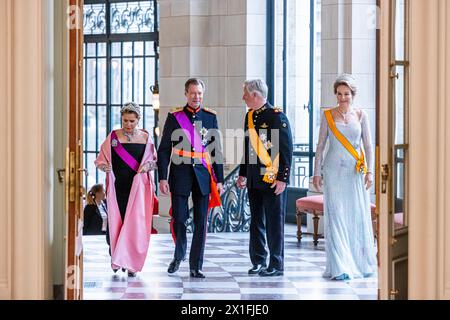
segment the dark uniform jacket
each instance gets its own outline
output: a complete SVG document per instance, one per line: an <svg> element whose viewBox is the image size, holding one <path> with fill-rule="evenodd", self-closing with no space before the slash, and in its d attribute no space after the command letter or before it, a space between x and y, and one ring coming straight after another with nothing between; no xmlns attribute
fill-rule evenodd
<svg viewBox="0 0 450 320"><path fill-rule="evenodd" d="M159 180L168 180L170 188L172 194L184 195L188 196L191 192L194 179L198 181L202 194L206 195L210 193L210 175L208 171L201 163L199 159L190 159L186 158L180 159L179 155L172 155L172 148L183 149L187 151L201 152L201 150L194 150L184 134L179 134L177 130L173 136L176 141L172 141L172 135L176 129L182 129L174 115L177 112L184 112L194 125L196 130L203 139L206 149L210 151L213 162L212 166L218 183L223 183L224 179L223 168L223 157L221 149L221 142L218 136L218 124L215 111L202 107L198 112L194 113L191 108L187 106L181 107L173 110L169 113L165 123L162 137L158 151L158 170Z"/></svg>
<svg viewBox="0 0 450 320"><path fill-rule="evenodd" d="M263 143L267 143L272 146L267 150L273 162L278 151L279 153L279 167L276 179L283 182L289 183L290 171L292 161L293 149L293 144L291 131L289 122L286 115L280 109L272 107L268 102L263 107L253 112L253 121L255 129ZM251 144L248 134L248 112L245 119L245 146L243 163L240 166L239 175L247 178L247 188L268 189L272 185L263 181L264 172L266 167L261 162ZM271 131L276 128L278 131Z"/></svg>

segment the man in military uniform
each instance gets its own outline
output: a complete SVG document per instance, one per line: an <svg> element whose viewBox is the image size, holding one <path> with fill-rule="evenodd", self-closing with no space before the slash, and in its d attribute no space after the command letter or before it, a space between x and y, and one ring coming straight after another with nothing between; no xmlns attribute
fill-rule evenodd
<svg viewBox="0 0 450 320"><path fill-rule="evenodd" d="M187 103L184 107L176 108L169 113L165 123L162 137L158 152L158 169L160 188L161 193L165 195L171 194L171 230L175 243L175 249L174 258L168 268L168 273L175 273L179 268L180 262L185 259L187 246L186 231L186 222L189 216L188 198L192 192L194 211L194 230L189 258L190 276L197 278L205 278L204 274L201 272L203 261L207 223L207 216L210 208L220 205L220 196L223 192L223 164L216 112L208 108L202 107L203 95L205 88L203 81L194 78L188 80L185 85L185 95L187 99Z"/></svg>
<svg viewBox="0 0 450 320"><path fill-rule="evenodd" d="M251 213L249 253L253 266L247 273L263 276L283 276L284 264L284 228L287 199L287 186L289 180L293 149L292 137L289 122L286 116L280 109L272 107L267 101L268 87L261 79L245 81L243 99L250 110L246 115L245 126L246 135L245 140L244 163L241 164L237 185L241 188L247 186ZM269 264L267 265L267 256L265 236L266 234L269 251Z"/></svg>

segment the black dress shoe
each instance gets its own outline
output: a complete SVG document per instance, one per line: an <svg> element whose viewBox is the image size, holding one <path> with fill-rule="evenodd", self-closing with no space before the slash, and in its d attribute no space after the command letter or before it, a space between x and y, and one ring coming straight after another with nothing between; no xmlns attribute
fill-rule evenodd
<svg viewBox="0 0 450 320"><path fill-rule="evenodd" d="M168 268L167 272L171 274L177 271L179 268L181 261L182 260L174 259L173 259Z"/></svg>
<svg viewBox="0 0 450 320"><path fill-rule="evenodd" d="M124 268L121 269L123 273L124 272L127 270Z"/></svg>
<svg viewBox="0 0 450 320"><path fill-rule="evenodd" d="M135 272L128 271L128 277L136 277L137 273Z"/></svg>
<svg viewBox="0 0 450 320"><path fill-rule="evenodd" d="M199 270L190 270L190 277L197 278L205 278L205 275Z"/></svg>
<svg viewBox="0 0 450 320"><path fill-rule="evenodd" d="M259 276L263 277L280 276L281 276L285 273L281 270L278 270L273 268L269 268L269 269L262 270L259 274Z"/></svg>
<svg viewBox="0 0 450 320"><path fill-rule="evenodd" d="M264 265L253 265L253 267L252 268L248 270L248 274L250 275L259 274L261 271L266 269L266 266Z"/></svg>

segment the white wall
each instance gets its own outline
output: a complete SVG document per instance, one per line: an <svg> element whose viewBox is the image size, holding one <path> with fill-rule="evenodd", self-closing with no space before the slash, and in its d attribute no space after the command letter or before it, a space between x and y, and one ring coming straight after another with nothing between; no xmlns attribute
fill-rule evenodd
<svg viewBox="0 0 450 320"><path fill-rule="evenodd" d="M411 0L411 7L411 59L410 166L409 236L409 298L414 299L450 299L450 222L450 187L448 183L450 176L450 67L450 24L448 20L450 13L450 3L446 0Z"/></svg>
<svg viewBox="0 0 450 320"><path fill-rule="evenodd" d="M52 286L51 265L51 230L53 204L52 199L53 170L52 163L52 135L53 89L52 85L53 69L52 59L53 41L53 0L5 0L0 2L0 88L5 125L0 128L3 141L3 150L0 154L0 165L3 169L0 184L0 218L2 222L0 226L0 299L41 299L51 297Z"/></svg>
<svg viewBox="0 0 450 320"><path fill-rule="evenodd" d="M11 76L11 54L10 50L11 38L11 23L10 19L11 5L11 1L0 1L0 96L6 98L2 104L3 112L7 115L5 118L5 125L0 127L0 134L4 140L3 149L5 151L0 153L0 166L3 168L11 168L12 164L10 135L11 127L11 111L10 84L9 80ZM12 259L11 228L11 180L12 178L10 170L0 170L0 221L3 221L0 225L0 299L7 299L11 297L12 291L11 266Z"/></svg>

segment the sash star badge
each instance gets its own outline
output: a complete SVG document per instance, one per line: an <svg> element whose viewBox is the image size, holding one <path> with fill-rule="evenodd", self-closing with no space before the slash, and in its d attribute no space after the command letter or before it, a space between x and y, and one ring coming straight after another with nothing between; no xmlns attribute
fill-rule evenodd
<svg viewBox="0 0 450 320"><path fill-rule="evenodd" d="M199 132L202 136L203 137L205 137L207 135L208 131L204 126Z"/></svg>
<svg viewBox="0 0 450 320"><path fill-rule="evenodd" d="M267 137L265 133L261 133L260 136L261 141L264 143L267 141Z"/></svg>
<svg viewBox="0 0 450 320"><path fill-rule="evenodd" d="M268 150L272 148L273 147L273 143L272 145L271 141L267 140L264 144L264 147Z"/></svg>
<svg viewBox="0 0 450 320"><path fill-rule="evenodd" d="M111 143L112 148L113 147L117 147L118 141L115 139L113 139Z"/></svg>
<svg viewBox="0 0 450 320"><path fill-rule="evenodd" d="M260 139L266 149L267 150L268 150L273 147L273 145L270 140L267 139L267 135L265 133L261 133L260 135Z"/></svg>
<svg viewBox="0 0 450 320"><path fill-rule="evenodd" d="M199 132L201 134L202 138L202 142L201 142L203 146L206 146L208 143L207 137L208 133L208 128L207 130L204 126Z"/></svg>

